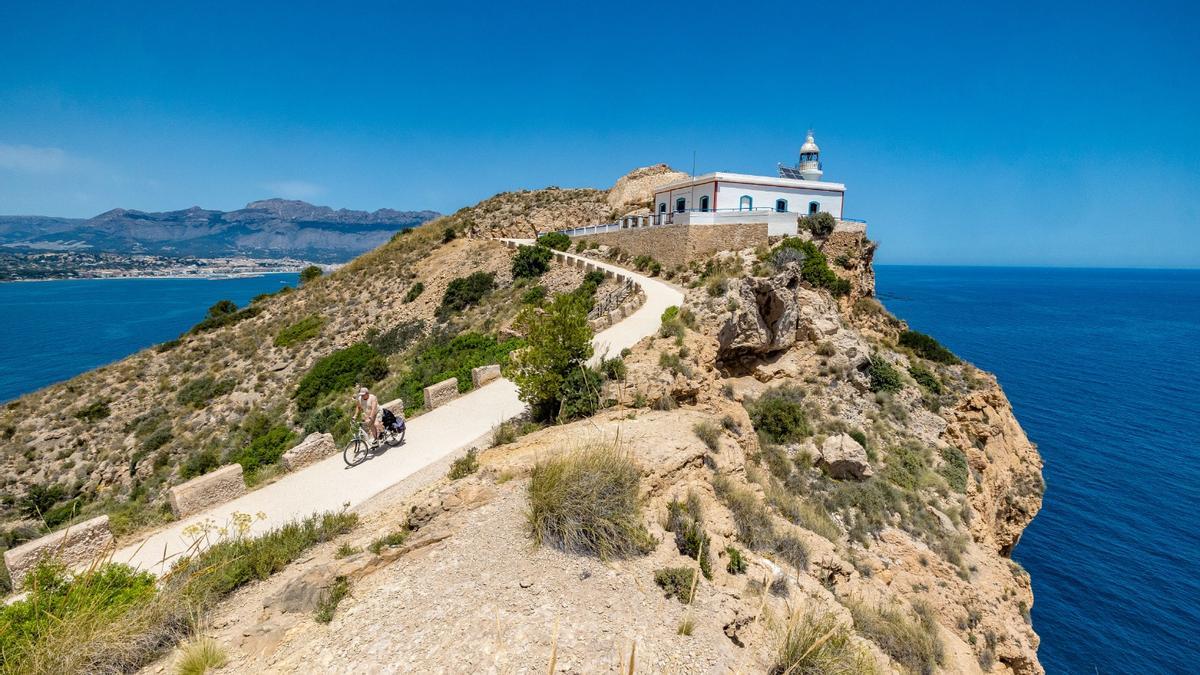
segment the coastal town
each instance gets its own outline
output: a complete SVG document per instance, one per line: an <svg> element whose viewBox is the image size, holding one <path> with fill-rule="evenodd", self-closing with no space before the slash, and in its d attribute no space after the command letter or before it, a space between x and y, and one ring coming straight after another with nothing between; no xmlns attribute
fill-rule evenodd
<svg viewBox="0 0 1200 675"><path fill-rule="evenodd" d="M0 281L106 278L222 278L273 273L297 272L311 263L300 259L288 258L261 259L242 257L202 258L73 251L0 251Z"/></svg>

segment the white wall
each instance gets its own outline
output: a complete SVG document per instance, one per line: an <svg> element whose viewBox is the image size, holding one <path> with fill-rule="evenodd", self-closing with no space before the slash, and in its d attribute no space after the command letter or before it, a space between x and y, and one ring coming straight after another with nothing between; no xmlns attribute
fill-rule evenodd
<svg viewBox="0 0 1200 675"><path fill-rule="evenodd" d="M788 203L787 211L797 214L807 214L809 203L815 201L819 203L818 211L825 211L837 218L842 218L843 192L806 188L778 187L736 183L723 181L718 184L717 203L719 209L739 208L741 197L745 195L752 197L754 208L764 207L774 209L776 199L786 199Z"/></svg>
<svg viewBox="0 0 1200 675"><path fill-rule="evenodd" d="M655 213L659 213L659 204L665 202L667 206L667 212L675 212L675 200L680 197L685 198L686 202L685 210L700 209L700 197L706 194L709 198L709 209L713 208L714 192L714 183L706 183L692 187L682 188L669 191L656 193L653 209Z"/></svg>

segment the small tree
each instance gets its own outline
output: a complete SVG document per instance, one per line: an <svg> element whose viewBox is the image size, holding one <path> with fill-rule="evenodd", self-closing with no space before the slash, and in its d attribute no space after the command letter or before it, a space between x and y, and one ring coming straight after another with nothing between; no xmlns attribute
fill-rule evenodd
<svg viewBox="0 0 1200 675"><path fill-rule="evenodd" d="M801 230L807 230L817 237L827 237L832 233L836 225L836 220L829 212L821 212L808 216L800 216L798 220L798 225Z"/></svg>
<svg viewBox="0 0 1200 675"><path fill-rule="evenodd" d="M547 419L556 415L564 398L564 386L573 372L586 368L586 362L593 354L592 338L593 332L587 320L586 304L582 298L574 294L558 295L544 310L530 306L521 311L513 325L526 335L527 346L513 354L511 379L518 385L521 400L529 403L539 418ZM585 384L589 378L583 378Z"/></svg>
<svg viewBox="0 0 1200 675"><path fill-rule="evenodd" d="M550 260L553 254L550 249L540 245L532 246L521 245L512 262L512 274L514 278L538 278L550 269Z"/></svg>
<svg viewBox="0 0 1200 675"><path fill-rule="evenodd" d="M315 265L309 265L302 270L300 274L300 282L302 285L310 282L322 276L323 272L321 268Z"/></svg>

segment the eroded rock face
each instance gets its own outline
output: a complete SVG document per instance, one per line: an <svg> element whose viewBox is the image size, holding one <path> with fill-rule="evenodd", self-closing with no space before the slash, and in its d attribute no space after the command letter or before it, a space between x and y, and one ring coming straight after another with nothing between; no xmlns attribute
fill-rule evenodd
<svg viewBox="0 0 1200 675"><path fill-rule="evenodd" d="M816 461L818 465L827 471L832 478L839 479L849 479L860 480L870 477L874 473L870 465L865 449L853 438L847 434L843 433L828 437L821 446L819 455Z"/></svg>
<svg viewBox="0 0 1200 675"><path fill-rule="evenodd" d="M632 213L646 213L654 195L654 191L660 186L687 178L687 174L675 170L663 163L639 168L620 178L609 192L607 200L615 215L624 215Z"/></svg>

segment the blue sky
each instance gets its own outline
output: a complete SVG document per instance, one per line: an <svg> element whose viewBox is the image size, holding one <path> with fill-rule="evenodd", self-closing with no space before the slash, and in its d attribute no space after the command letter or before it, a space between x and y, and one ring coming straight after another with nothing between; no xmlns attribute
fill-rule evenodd
<svg viewBox="0 0 1200 675"><path fill-rule="evenodd" d="M664 161L689 171L695 150L698 171L772 172L777 161L793 162L806 128L815 127L829 179L848 183L846 215L869 220L871 235L881 241L880 263L1200 266L1200 10L1190 3L796 3L694 2L676 5L560 2L506 6L496 3L105 3L5 2L0 9L0 214L91 216L116 206L162 211L196 205L229 210L268 196L294 197L337 207L454 210L501 191L550 185L606 187L633 167Z"/></svg>

